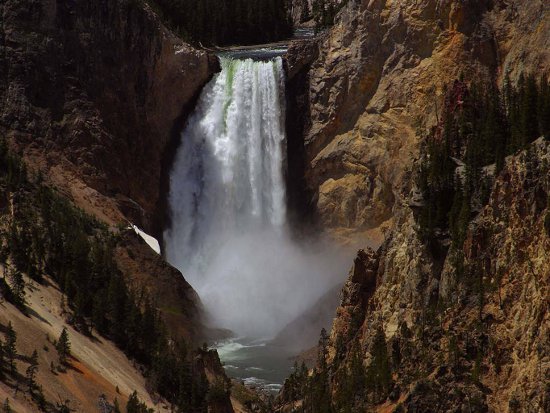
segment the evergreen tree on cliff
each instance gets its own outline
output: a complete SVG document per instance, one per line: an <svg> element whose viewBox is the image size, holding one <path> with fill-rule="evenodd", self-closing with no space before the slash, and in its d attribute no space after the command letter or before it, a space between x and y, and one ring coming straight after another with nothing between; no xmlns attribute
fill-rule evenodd
<svg viewBox="0 0 550 413"><path fill-rule="evenodd" d="M70 352L70 344L67 330L64 326L57 343L56 348L59 358L59 362L62 366L67 363Z"/></svg>
<svg viewBox="0 0 550 413"><path fill-rule="evenodd" d="M189 41L197 43L219 45L264 43L278 40L289 37L292 32L292 26L286 0L155 0L154 5L171 26Z"/></svg>
<svg viewBox="0 0 550 413"><path fill-rule="evenodd" d="M311 380L309 395L309 403L312 412L325 413L331 413L331 398L329 384L329 367L327 363L329 337L324 327L321 331L320 338L318 344L318 353L317 366L314 374Z"/></svg>
<svg viewBox="0 0 550 413"><path fill-rule="evenodd" d="M127 413L146 413L153 412L153 409L148 409L145 403L141 402L139 399L136 391L134 391L129 397L129 398L126 409Z"/></svg>
<svg viewBox="0 0 550 413"><path fill-rule="evenodd" d="M16 372L15 360L17 356L17 351L16 347L17 335L10 321L8 323L6 335L5 342L3 346L3 350L7 361L12 375Z"/></svg>
<svg viewBox="0 0 550 413"><path fill-rule="evenodd" d="M387 345L384 332L381 327L378 326L374 339L371 352L372 356L372 360L367 372L367 386L374 390L374 394L375 400L382 400L390 388L392 380L391 373L390 363L387 349Z"/></svg>
<svg viewBox="0 0 550 413"><path fill-rule="evenodd" d="M39 363L38 362L38 354L36 350L34 350L29 360L29 366L27 367L26 374L27 383L29 390L29 394L33 395L36 387L36 383L35 379L38 368Z"/></svg>

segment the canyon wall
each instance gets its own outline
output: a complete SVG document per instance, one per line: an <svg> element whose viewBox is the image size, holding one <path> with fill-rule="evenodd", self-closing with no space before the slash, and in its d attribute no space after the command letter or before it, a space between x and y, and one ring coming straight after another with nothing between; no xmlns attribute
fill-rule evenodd
<svg viewBox="0 0 550 413"><path fill-rule="evenodd" d="M464 257L463 272L458 271L456 253L446 253L450 241L443 233L430 242L441 245L436 254L420 236L415 214L419 204L419 193L414 184L421 146L430 129L440 122L447 88L458 78L503 86L507 78L515 85L522 74L550 75L550 6L540 1L397 1L350 1L338 16L334 27L319 36L316 47L293 43L287 56L290 101L304 112L291 115L291 126L302 131L302 163L305 204L315 215L317 225L344 242L358 241L366 246L374 240L378 250L360 249L344 287L330 334L326 360L322 354L300 400L300 381L295 374L282 391L278 411L291 412L328 392L329 403L351 406L359 411L511 411L547 411L550 407L550 394L545 379L549 373L548 306L550 269L545 254L549 245L549 142L541 138L507 159L503 170L495 177L488 202L468 225L466 239L459 249ZM351 376L358 365L365 367L374 390L367 394L364 383ZM389 385L384 395L380 378L385 368Z"/></svg>
<svg viewBox="0 0 550 413"><path fill-rule="evenodd" d="M514 81L523 73L548 68L550 62L548 5L537 1L437 1L433 0L399 1L350 1L339 14L333 27L320 35L316 51L308 55L312 59L311 68L300 76L306 78L306 85L293 99L306 102L303 113L297 115L305 126L303 133L305 186L311 195L308 203L316 213L320 227L328 230L343 241L369 238L381 242L383 229L391 227L395 207L400 204L400 185L407 181L412 163L417 156L421 132L434 124L440 112L446 86L461 75L468 79L497 79L501 83L505 74ZM288 59L298 60L293 55L304 53L302 45L295 44L289 49Z"/></svg>
<svg viewBox="0 0 550 413"><path fill-rule="evenodd" d="M202 87L219 68L217 58L189 46L167 29L146 2L138 0L59 1L51 0L6 0L0 6L0 134L11 150L21 156L33 182L44 183L105 224L119 237L114 258L126 281L136 291L147 291L161 312L169 335L183 337L194 346L203 334L201 330L201 305L198 296L178 271L168 265L135 234L121 227L130 221L159 236L163 222L163 193L166 189L168 172L183 123ZM123 356L110 341L100 336L91 339L71 329L75 355L84 368L75 372L76 382L71 383L72 375L60 377L46 395L67 398L86 410L96 408L100 392L114 397L121 386L121 403L134 389L149 402L142 368ZM70 316L58 309L60 294L52 285L52 302L28 303L37 317L18 317L22 338L33 332L56 334ZM39 383L47 384L49 378L47 365L52 357L41 352ZM222 368L213 370L203 361L200 368L207 371L209 381L225 380ZM224 392L212 407L213 411L229 411L228 398ZM51 329L40 321L51 316L60 324ZM19 348L25 354L38 344L26 341ZM215 352L204 359L211 364L220 363ZM0 383L1 393L12 398L12 390ZM79 347L81 343L94 342L92 352ZM57 381L66 381L57 395L52 393L59 388ZM104 373L104 364L110 368L110 374ZM115 357L119 359L113 366L108 366ZM94 374L86 374L90 365Z"/></svg>
<svg viewBox="0 0 550 413"><path fill-rule="evenodd" d="M146 3L125 0L60 2L45 0L7 1L2 6L0 70L0 131L13 149L21 154L30 172L42 174L46 182L68 197L79 207L113 227L131 221L153 233L159 233L163 217L163 191L183 121L200 90L218 68L217 59L184 43L167 29ZM171 324L188 338L196 335L198 328L199 300L192 289L179 273L166 265L142 243L131 240L116 256L130 279L139 281L162 303Z"/></svg>
<svg viewBox="0 0 550 413"><path fill-rule="evenodd" d="M336 369L334 376L350 362L353 341L360 343L365 364L372 364L376 331L384 332L393 373L394 387L385 405L392 411L399 404L408 411L427 411L436 406L443 411L488 411L547 411L550 406L550 396L544 378L550 374L550 341L548 304L550 273L546 252L550 244L548 228L544 223L550 213L548 202L550 143L541 138L520 154L507 158L506 165L493 186L489 202L470 224L462 249L465 259L463 275L458 272L453 254L449 254L442 262L438 261L418 238L413 214L405 209L395 217L400 229L392 233L378 251L360 251L344 288L332 329L329 359ZM333 391L341 391L342 383L335 379Z"/></svg>
<svg viewBox="0 0 550 413"><path fill-rule="evenodd" d="M299 25L305 23L311 19L312 4L311 0L291 0L288 4L288 8L290 12L292 20L295 25Z"/></svg>
<svg viewBox="0 0 550 413"><path fill-rule="evenodd" d="M0 127L3 135L24 154L30 168L40 171L59 188L63 188L76 204L110 223L118 223L127 218L150 231L159 233L160 228L154 217L161 203L161 180L164 166L168 166L181 125L178 121L193 105L196 95L217 69L217 59L188 46L164 27L158 18L144 2L126 0L89 2L83 1L60 2L49 0L8 0L3 3L0 42L3 52L0 58L0 96L3 103L0 114Z"/></svg>

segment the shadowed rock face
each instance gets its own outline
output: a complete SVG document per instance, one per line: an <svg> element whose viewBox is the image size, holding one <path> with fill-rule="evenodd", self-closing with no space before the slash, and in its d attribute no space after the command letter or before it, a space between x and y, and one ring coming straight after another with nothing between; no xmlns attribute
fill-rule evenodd
<svg viewBox="0 0 550 413"><path fill-rule="evenodd" d="M115 259L119 268L130 285L145 290L157 306L161 313L164 321L171 334L176 337L183 337L186 341L195 345L200 345L204 334L201 323L203 314L200 299L195 291L178 270L168 264L162 257L157 254L138 236L130 229L121 234L120 241L115 251Z"/></svg>
<svg viewBox="0 0 550 413"><path fill-rule="evenodd" d="M290 7L290 11L292 18L293 24L297 25L301 24L311 19L311 0L291 0L289 3Z"/></svg>
<svg viewBox="0 0 550 413"><path fill-rule="evenodd" d="M440 111L445 87L462 73L468 79L496 79L499 83L507 73L514 82L520 73L547 68L550 61L550 23L548 7L541 2L501 1L441 1L429 0L388 2L374 0L370 1L352 1L341 11L333 28L323 35L318 45L318 55L307 74L307 88L297 100L307 99L301 118L307 127L303 133L306 187L312 193L311 200L322 228L329 229L345 240L356 237L363 238L366 231L390 226L395 207L400 203L400 189L408 180L408 171L417 154L422 130L434 124ZM291 48L288 53L304 53L304 48ZM289 56L290 61L299 60Z"/></svg>
<svg viewBox="0 0 550 413"><path fill-rule="evenodd" d="M154 13L140 2L121 0L92 2L80 0L61 2L46 0L6 0L2 7L2 25L0 29L0 94L3 104L0 110L0 129L21 150L32 168L39 169L55 184L70 194L77 204L110 222L122 220L123 215L150 230L156 230L153 216L160 200L162 168L170 163L166 151L177 132L176 121L182 117L198 92L216 69L216 62L205 53L190 48L164 28Z"/></svg>
<svg viewBox="0 0 550 413"><path fill-rule="evenodd" d="M185 117L202 87L218 68L218 59L188 46L166 29L145 2L130 0L74 0L66 1L44 0L5 0L0 6L0 132L22 156L32 173L40 171L48 184L67 195L76 205L112 226L130 220L151 233L160 233L162 200L166 177ZM146 290L158 306L171 337L183 337L194 346L202 336L200 299L179 272L169 265L132 232L122 232L115 254L117 265L134 291ZM62 397L81 400L85 406L96 406L99 392L114 392L122 383L106 375L83 375L76 388L67 388ZM225 387L227 381L216 352L205 352L195 363L194 374L205 373L212 384L218 381ZM229 396L223 392L209 408L214 412L230 412ZM96 353L82 354L82 362L94 363L94 357L104 357L100 348ZM128 370L136 376L134 388L145 385L138 369ZM47 391L59 390L52 382L43 379ZM49 307L39 309L50 313L56 310L49 302ZM111 374L118 374L119 365L113 364Z"/></svg>
<svg viewBox="0 0 550 413"><path fill-rule="evenodd" d="M22 155L30 169L43 172L48 183L67 194L80 207L111 225L130 220L152 232L156 230L161 214L156 214L156 208L162 205L163 175L169 167L173 148L179 137L179 126L194 98L216 69L217 60L184 44L163 26L155 14L141 2L120 0L112 1L88 1L8 0L3 3L0 33L0 99L0 131ZM154 297L164 296L163 304L177 308L178 316L165 311L167 321L177 320L182 312L181 327L174 321L170 325L187 337L197 338L199 300L179 272L166 265L145 247L133 242L128 249L142 260L140 268L131 258L123 262L125 271L130 279L138 277L141 285L146 286Z"/></svg>

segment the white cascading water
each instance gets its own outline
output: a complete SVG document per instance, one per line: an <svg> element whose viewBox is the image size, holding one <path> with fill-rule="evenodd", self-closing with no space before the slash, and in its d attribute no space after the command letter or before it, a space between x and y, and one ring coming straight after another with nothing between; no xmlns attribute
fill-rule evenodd
<svg viewBox="0 0 550 413"><path fill-rule="evenodd" d="M172 225L164 234L167 260L180 270L197 291L216 324L248 337L270 337L335 284L334 275L341 275L341 260L328 257L325 251L299 245L291 240L287 230L283 165L285 143L284 122L284 76L282 61L280 57L268 61L221 59L222 70L204 89L197 106L184 131L170 179L169 201Z"/></svg>

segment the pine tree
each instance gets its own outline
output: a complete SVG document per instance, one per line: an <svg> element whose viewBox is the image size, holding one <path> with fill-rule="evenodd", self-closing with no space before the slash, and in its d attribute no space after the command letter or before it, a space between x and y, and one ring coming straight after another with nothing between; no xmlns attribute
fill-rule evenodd
<svg viewBox="0 0 550 413"><path fill-rule="evenodd" d="M71 409L69 405L70 400L66 400L64 401L56 402L57 412L60 413L71 413Z"/></svg>
<svg viewBox="0 0 550 413"><path fill-rule="evenodd" d="M538 138L538 133L539 129L538 124L538 89L536 80L534 76L531 75L527 77L521 97L521 121L522 131L524 135L524 142L529 143Z"/></svg>
<svg viewBox="0 0 550 413"><path fill-rule="evenodd" d="M57 342L56 347L59 359L59 364L64 365L67 363L70 352L70 342L68 337L68 333L66 327L64 327Z"/></svg>
<svg viewBox="0 0 550 413"><path fill-rule="evenodd" d="M389 389L392 381L390 362L388 356L387 346L384 332L380 326L376 330L371 352L372 356L372 360L367 372L367 379L368 387L374 390L375 400L378 401L382 399Z"/></svg>
<svg viewBox="0 0 550 413"><path fill-rule="evenodd" d="M33 394L33 398L35 401L37 405L40 410L45 412L46 411L47 403L46 399L44 395L43 388L42 386L38 386L36 389L35 393Z"/></svg>
<svg viewBox="0 0 550 413"><path fill-rule="evenodd" d="M481 374L482 356L482 352L478 349L472 370L471 377L472 377L472 381L476 383L479 383L480 376Z"/></svg>
<svg viewBox="0 0 550 413"><path fill-rule="evenodd" d="M129 397L127 404L126 411L127 409L127 413L140 413L140 404L139 399L137 395L137 391L134 391Z"/></svg>
<svg viewBox="0 0 550 413"><path fill-rule="evenodd" d="M304 22L308 21L311 17L311 12L308 0L304 1L302 10L301 11L300 22Z"/></svg>
<svg viewBox="0 0 550 413"><path fill-rule="evenodd" d="M462 195L462 201L458 215L456 225L456 235L455 233L456 248L460 248L466 237L467 229L470 221L471 209L471 196L468 190Z"/></svg>
<svg viewBox="0 0 550 413"><path fill-rule="evenodd" d="M452 364L454 368L458 368L459 366L459 362L460 356L459 349L456 337L454 334L450 336L448 343L448 358L449 360Z"/></svg>
<svg viewBox="0 0 550 413"><path fill-rule="evenodd" d="M26 305L25 296L25 283L21 272L16 269L11 271L10 275L11 289L13 294L14 300L14 305L20 309L24 311Z"/></svg>
<svg viewBox="0 0 550 413"><path fill-rule="evenodd" d="M358 340L353 344L352 353L350 367L350 374L352 381L352 387L357 391L364 388L366 379L365 374L365 369L363 363L363 358L361 352L361 346Z"/></svg>
<svg viewBox="0 0 550 413"><path fill-rule="evenodd" d="M38 368L39 363L38 362L38 354L36 350L34 350L29 360L29 365L26 371L26 375L27 383L29 390L29 392L32 396L36 387L36 383L35 379Z"/></svg>
<svg viewBox="0 0 550 413"><path fill-rule="evenodd" d="M453 243L456 248L460 248L462 241L462 223L460 219L465 197L462 187L461 181L463 181L459 175L456 180L455 189L455 193L452 206L449 215L449 226Z"/></svg>
<svg viewBox="0 0 550 413"><path fill-rule="evenodd" d="M329 385L329 368L327 362L329 338L324 327L321 331L320 338L318 344L318 352L317 367L312 382L312 395L311 399L313 411L321 413L331 413L331 399Z"/></svg>
<svg viewBox="0 0 550 413"><path fill-rule="evenodd" d="M3 345L5 355L12 375L16 372L15 360L17 356L16 343L17 339L17 335L10 321L8 324L5 340L4 347Z"/></svg>
<svg viewBox="0 0 550 413"><path fill-rule="evenodd" d="M113 413L121 413L120 407L119 404L118 399L115 397L113 404Z"/></svg>
<svg viewBox="0 0 550 413"><path fill-rule="evenodd" d="M137 391L134 391L129 397L126 410L127 410L127 413L149 413L150 409L147 408L146 404L140 401L137 395Z"/></svg>
<svg viewBox="0 0 550 413"><path fill-rule="evenodd" d="M12 413L13 411L9 402L9 400L10 399L6 398L3 404L3 412L6 413Z"/></svg>
<svg viewBox="0 0 550 413"><path fill-rule="evenodd" d="M519 139L520 132L519 131L519 111L517 101L517 96L516 91L508 77L504 81L503 91L505 111L509 125L509 138L507 143L506 152L509 154L514 152L521 147Z"/></svg>
<svg viewBox="0 0 550 413"><path fill-rule="evenodd" d="M226 0L222 2L215 0L156 0L155 3L163 16L186 40L194 42L200 42L204 44L245 44L258 43L280 39L291 34L292 24L288 7L289 3L285 0Z"/></svg>
<svg viewBox="0 0 550 413"><path fill-rule="evenodd" d="M6 361L4 347L3 343L0 340L0 379L3 378L5 367L6 369Z"/></svg>

